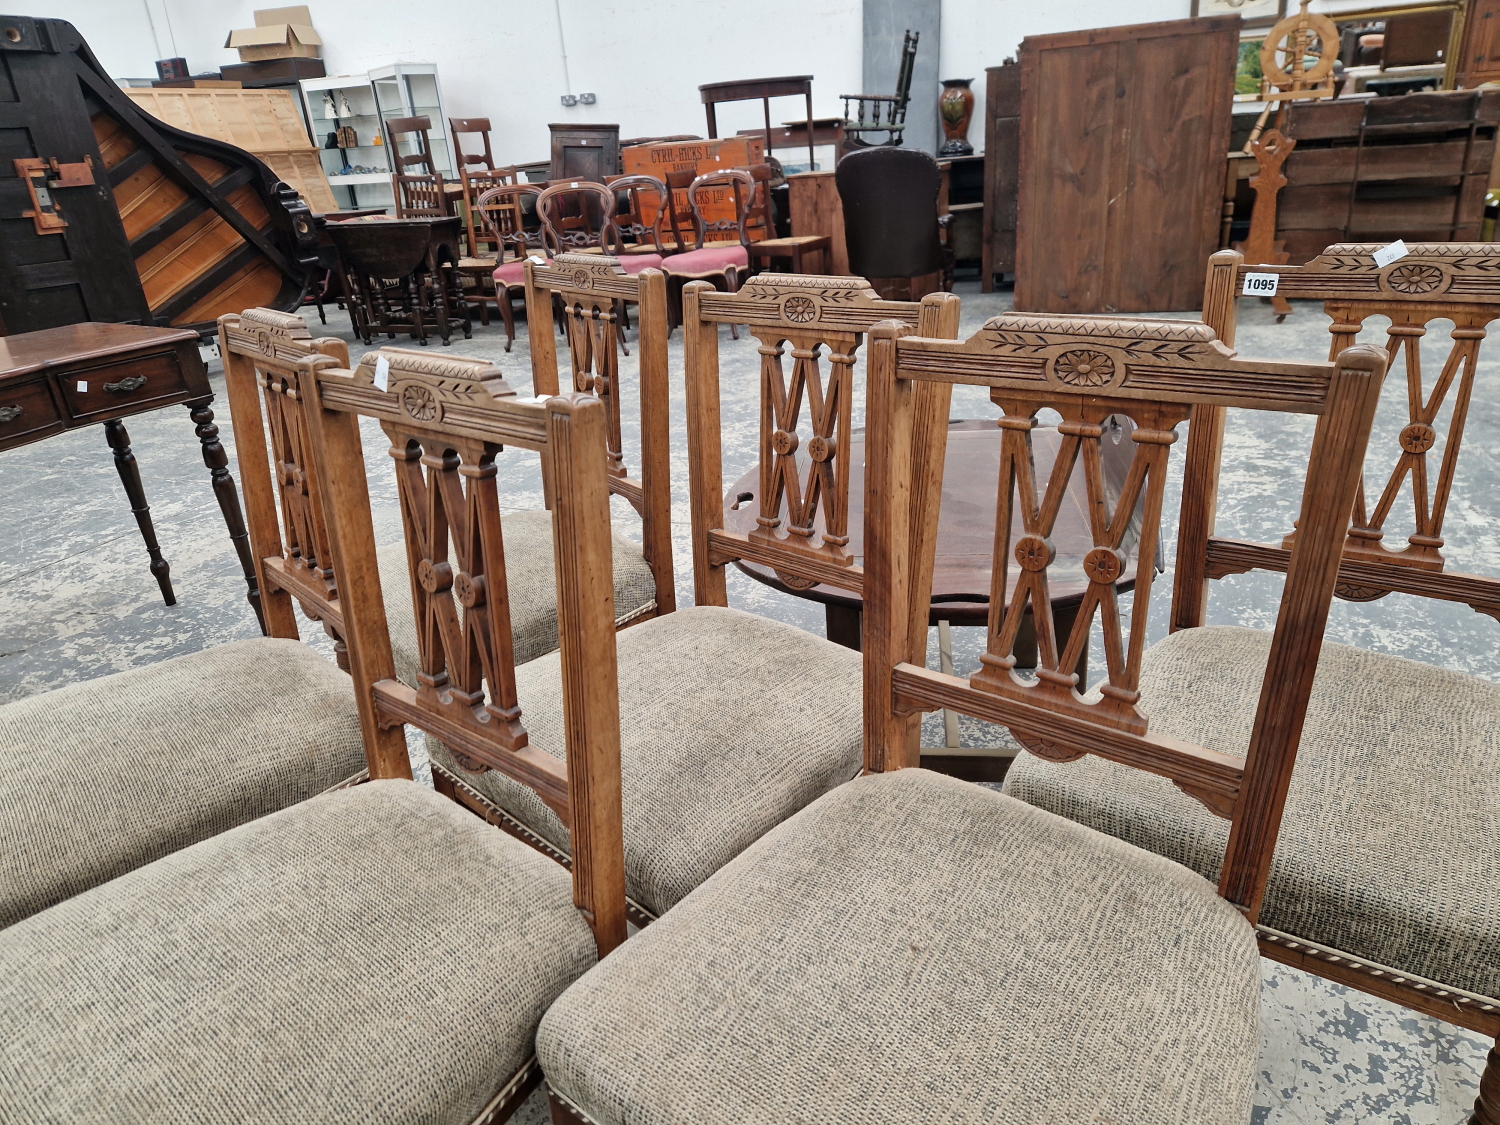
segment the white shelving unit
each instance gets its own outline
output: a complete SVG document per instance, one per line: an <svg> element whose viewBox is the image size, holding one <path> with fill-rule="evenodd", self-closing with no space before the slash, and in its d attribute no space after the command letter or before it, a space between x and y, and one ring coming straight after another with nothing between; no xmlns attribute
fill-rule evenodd
<svg viewBox="0 0 1500 1125"><path fill-rule="evenodd" d="M300 84L304 106L317 144L322 147L341 126L354 128L359 145L345 149L320 147L323 168L341 206L352 208L394 208L391 178L393 166L382 124L392 118L426 115L433 121L430 136L434 167L446 178L455 178L445 110L434 64L397 64L362 74L301 80ZM376 172L344 174L345 167L376 167ZM417 151L409 141L401 146L403 155ZM325 94L333 99L332 114L326 104Z"/></svg>

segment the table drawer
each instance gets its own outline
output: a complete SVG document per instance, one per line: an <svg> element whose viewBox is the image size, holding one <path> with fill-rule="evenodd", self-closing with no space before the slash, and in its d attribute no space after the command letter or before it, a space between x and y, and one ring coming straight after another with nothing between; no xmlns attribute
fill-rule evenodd
<svg viewBox="0 0 1500 1125"><path fill-rule="evenodd" d="M118 363L68 371L58 376L66 403L74 419L85 420L94 417L116 417L148 409L164 401L180 401L186 397L187 389L184 373L175 350Z"/></svg>
<svg viewBox="0 0 1500 1125"><path fill-rule="evenodd" d="M27 384L0 388L0 448L6 448L39 438L64 427L47 381L39 380Z"/></svg>

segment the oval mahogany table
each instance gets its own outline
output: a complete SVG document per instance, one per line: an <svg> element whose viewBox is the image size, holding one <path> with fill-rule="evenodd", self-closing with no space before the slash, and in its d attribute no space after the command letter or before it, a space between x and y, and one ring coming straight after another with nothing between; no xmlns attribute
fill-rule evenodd
<svg viewBox="0 0 1500 1125"><path fill-rule="evenodd" d="M1002 433L993 420L950 420L938 530L930 624L945 620L954 625L981 626L987 625ZM1088 520L1087 499L1080 465L1076 466L1051 537L1057 554L1047 574L1059 633L1070 630L1088 584L1081 558L1094 546ZM825 604L828 639L854 649L860 648L862 601L857 594L825 584L797 590L780 582L768 566L741 560L734 564L749 576L773 588ZM760 470L757 464L734 484L725 497L725 530L747 534L757 526ZM858 565L863 565L864 431L855 431L850 446L849 546ZM1101 460L1107 488L1116 496L1128 472L1135 446L1123 428L1103 440ZM1039 426L1032 434L1038 486L1044 490L1061 439L1055 428ZM1036 641L1028 620L1016 645L1018 667L1036 666ZM1122 590L1134 587L1134 555L1119 586ZM1013 590L1020 567L1011 567L1009 589ZM1021 525L1018 517L1011 530L1013 539Z"/></svg>

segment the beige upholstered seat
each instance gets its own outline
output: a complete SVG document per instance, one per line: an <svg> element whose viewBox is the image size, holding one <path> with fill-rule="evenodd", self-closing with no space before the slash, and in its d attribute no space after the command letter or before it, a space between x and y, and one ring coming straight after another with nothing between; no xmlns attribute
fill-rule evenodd
<svg viewBox="0 0 1500 1125"><path fill-rule="evenodd" d="M551 515L545 511L506 512L502 520L508 592L516 662L521 664L558 649L556 590ZM398 542L379 549L378 556L384 598L398 677L413 686L418 665L416 634L404 543ZM626 622L648 613L654 608L655 579L638 546L616 530L613 535L613 564L617 621Z"/></svg>
<svg viewBox="0 0 1500 1125"><path fill-rule="evenodd" d="M632 900L653 914L661 914L767 830L861 770L862 692L860 654L791 626L737 610L714 607L688 607L617 633L621 727L626 888ZM428 739L433 760L560 850L568 851L567 829L531 790L495 772L467 774L438 742ZM517 688L530 745L562 758L564 744L559 657L554 653L517 668Z"/></svg>
<svg viewBox="0 0 1500 1125"><path fill-rule="evenodd" d="M1266 926L1479 994L1500 997L1500 718L1500 686L1477 678L1342 645L1324 643L1261 918ZM1229 826L1165 780L1091 756L1060 766L1023 754L1009 770L1005 792L1172 858L1216 880ZM1243 755L1250 738L1270 633L1239 628L1205 627L1176 632L1146 652L1140 689L1153 732L1177 736L1226 753Z"/></svg>
<svg viewBox="0 0 1500 1125"><path fill-rule="evenodd" d="M535 1024L556 995L597 959L591 930L574 906L568 872L450 802L411 781L382 781L328 794L195 845L0 932L0 1120L114 1124L122 1121L344 1123L352 1121L468 1125L532 1056Z"/></svg>
<svg viewBox="0 0 1500 1125"><path fill-rule="evenodd" d="M348 676L300 642L257 637L40 694L0 707L0 927L192 844L319 793L363 770L365 761L352 684Z"/></svg>
<svg viewBox="0 0 1500 1125"><path fill-rule="evenodd" d="M1128 1122L1132 1125L1241 1125L1248 1120L1257 1048L1258 957L1252 928L1206 881L1181 866L985 789L918 769L850 781L775 829L570 987L541 1020L536 1049L550 1086L599 1125L818 1121L956 1123Z"/></svg>

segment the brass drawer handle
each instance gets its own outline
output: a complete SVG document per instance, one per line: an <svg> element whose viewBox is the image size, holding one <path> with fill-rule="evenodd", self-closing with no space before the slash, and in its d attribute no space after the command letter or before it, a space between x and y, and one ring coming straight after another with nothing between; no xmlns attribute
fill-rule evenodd
<svg viewBox="0 0 1500 1125"><path fill-rule="evenodd" d="M103 388L106 392L115 393L126 393L139 389L145 385L148 379L144 376L132 376L113 383L104 383Z"/></svg>
<svg viewBox="0 0 1500 1125"><path fill-rule="evenodd" d="M20 417L24 412L22 407L18 406L6 406L0 408L0 424L9 423Z"/></svg>

